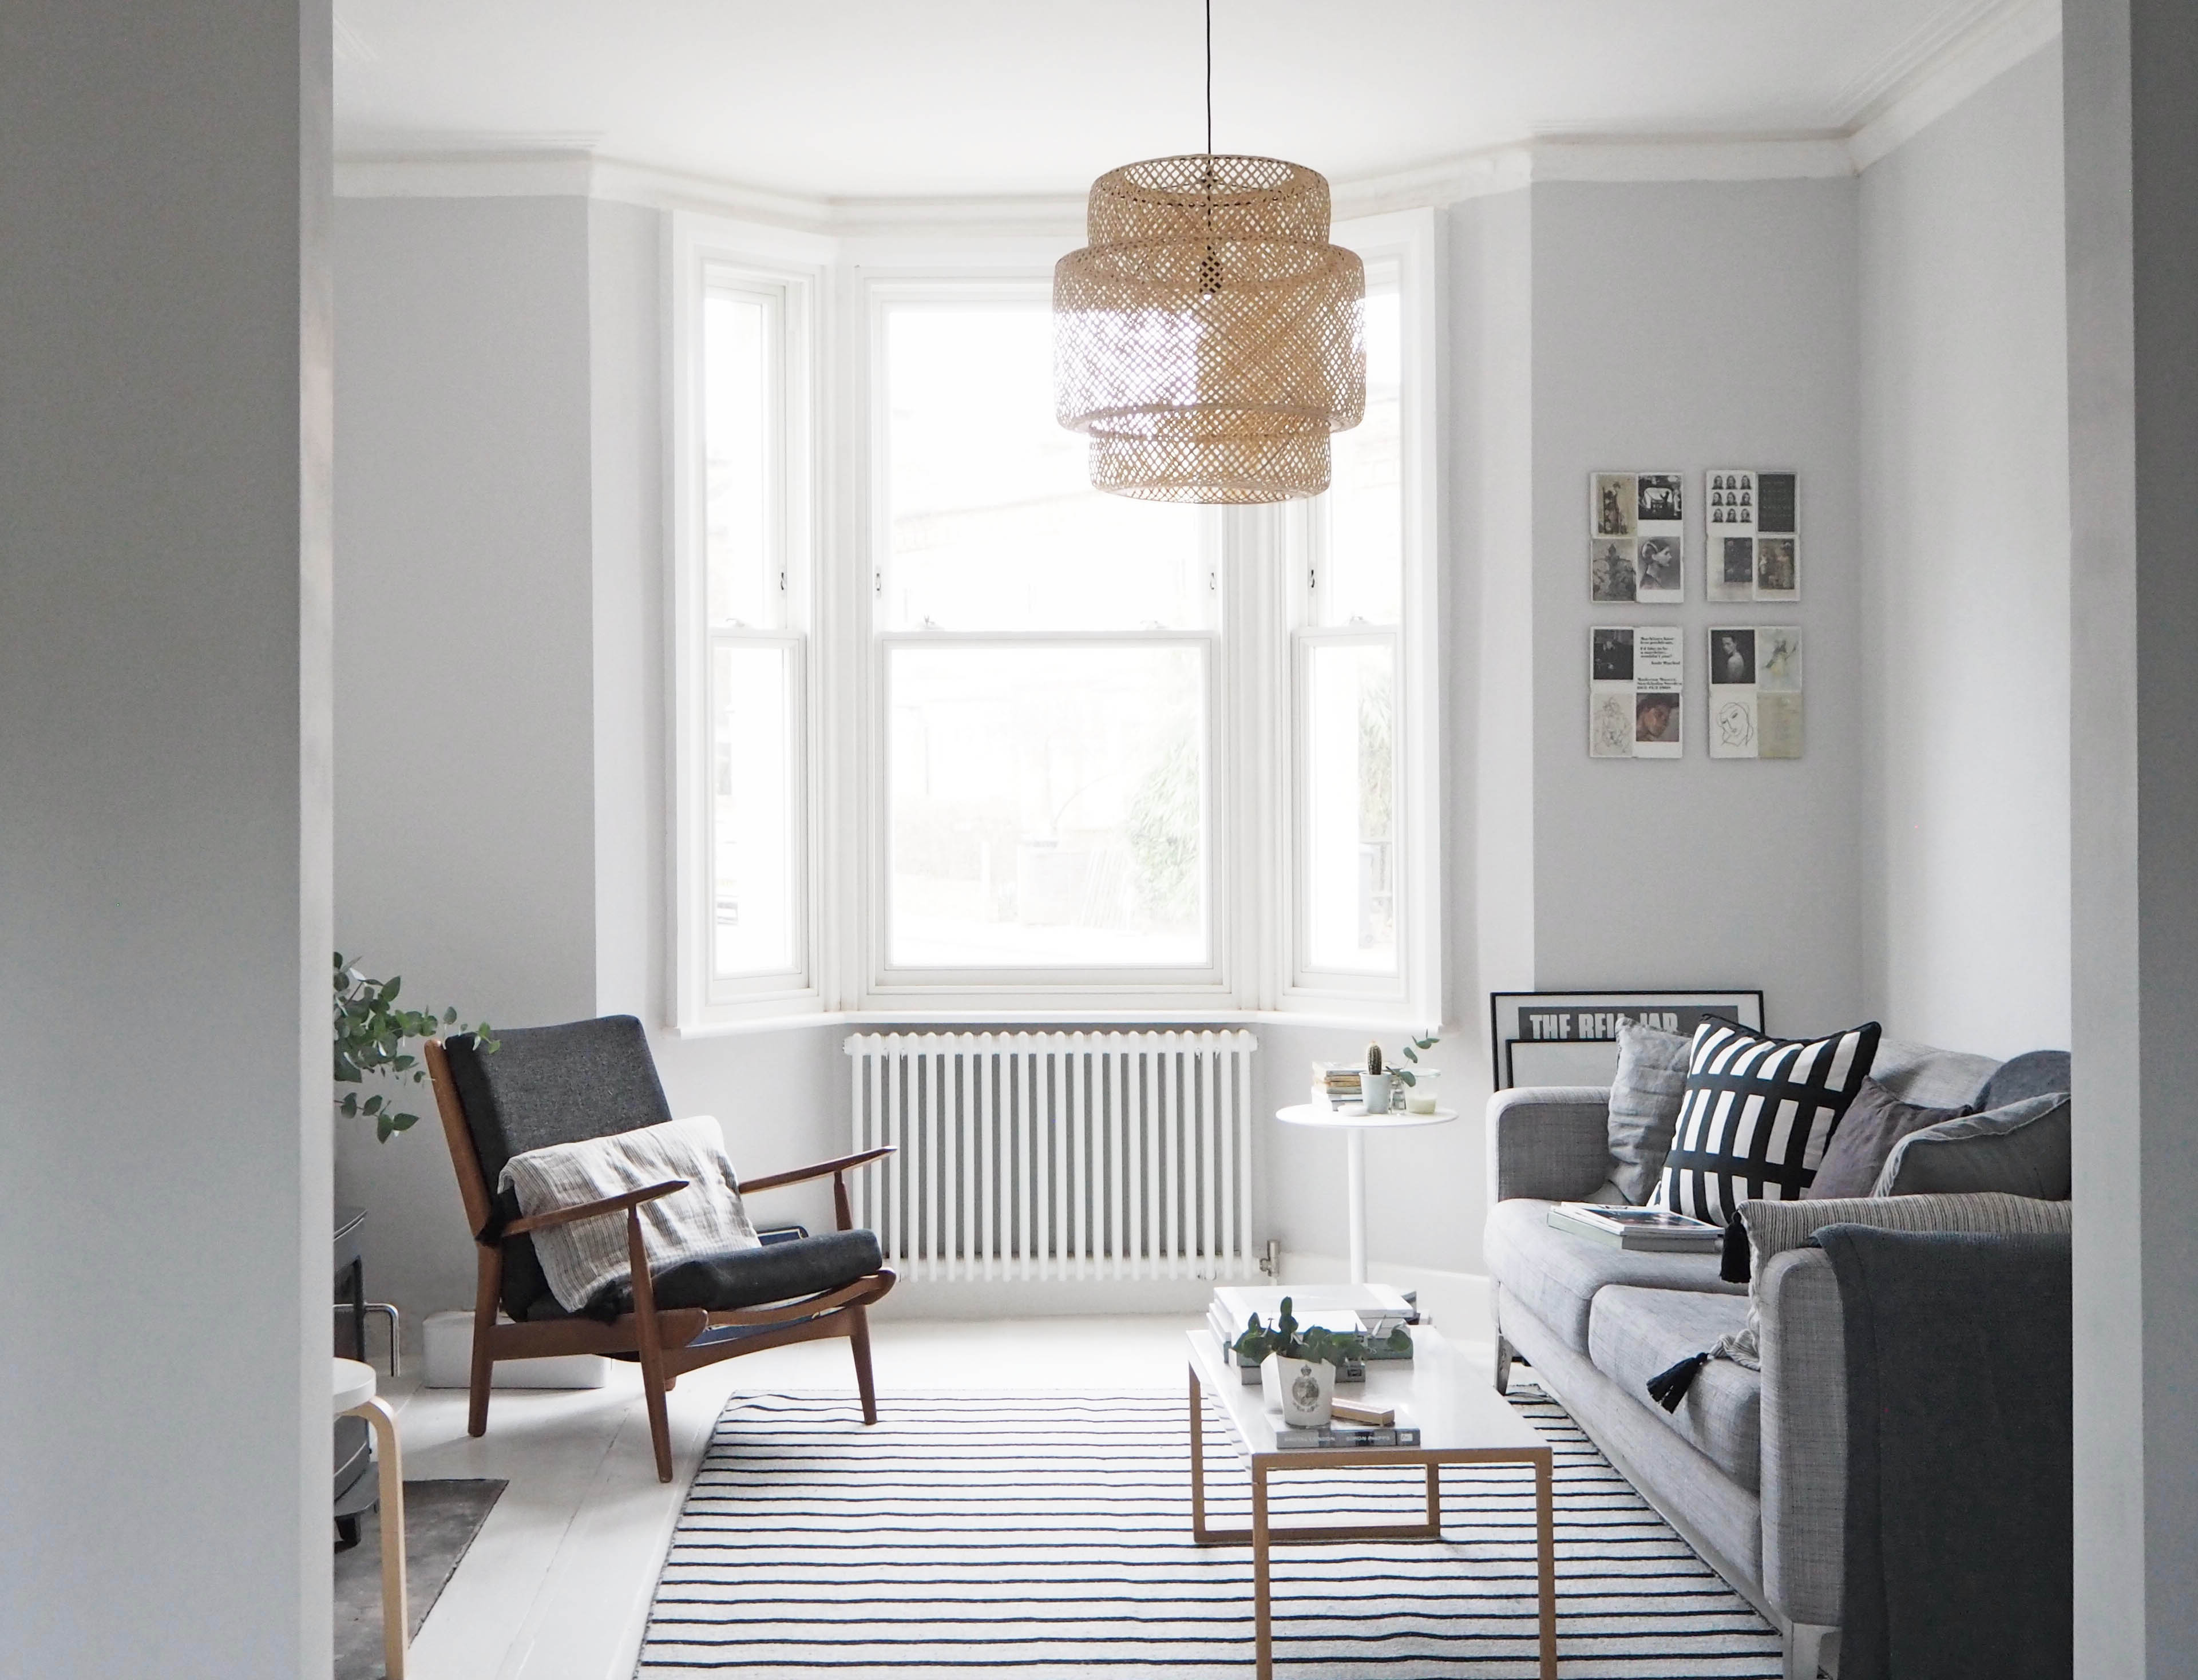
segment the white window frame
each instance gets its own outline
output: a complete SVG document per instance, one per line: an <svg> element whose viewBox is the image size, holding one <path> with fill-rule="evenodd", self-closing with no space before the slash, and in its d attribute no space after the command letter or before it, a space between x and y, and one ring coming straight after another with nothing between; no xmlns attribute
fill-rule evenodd
<svg viewBox="0 0 2198 1680"><path fill-rule="evenodd" d="M1346 1018L1364 1014L1416 1025L1440 1021L1442 939L1438 547L1439 535L1438 278L1433 212L1420 208L1340 223L1332 235L1375 268L1394 271L1400 297L1400 471L1402 568L1397 625L1317 625L1311 572L1324 563L1323 544L1308 503L1291 507L1288 528L1288 653L1281 673L1288 689L1276 698L1293 725L1274 770L1288 790L1287 854L1277 889L1289 908L1285 975L1275 1007L1282 1013ZM1316 645L1393 644L1397 660L1393 830L1398 862L1393 885L1398 958L1393 975L1318 968L1310 962L1310 894L1304 869L1311 842L1309 733L1305 723L1311 651Z"/></svg>
<svg viewBox="0 0 2198 1680"><path fill-rule="evenodd" d="M730 221L681 213L672 217L667 244L669 433L666 526L670 544L671 942L675 1026L689 1031L818 1012L826 1006L817 965L825 935L815 841L820 831L820 660L813 655L824 516L824 322L829 319L833 254L829 242ZM714 649L730 641L788 649L795 913L794 963L784 971L722 978L713 974L715 771L711 714ZM739 627L712 625L709 617L701 346L705 297L725 283L768 299L777 317L773 355L782 434L773 472L782 576L780 623Z"/></svg>
<svg viewBox="0 0 2198 1680"><path fill-rule="evenodd" d="M1222 622L1197 631L972 631L898 629L881 622L890 534L883 347L887 313L895 304L1049 300L1051 269L1025 261L981 269L869 268L860 279L866 451L859 481L867 492L862 526L867 537L864 661L868 698L862 781L864 891L860 970L866 979L859 1009L904 1020L913 1012L934 1019L1153 1019L1172 1015L1207 1017L1233 1006L1229 959L1232 910L1224 898L1219 861L1230 844L1236 801L1229 793L1230 647ZM1122 646L1197 645L1205 650L1207 716L1204 869L1209 960L1202 968L1013 968L938 969L894 966L890 960L889 656L895 647L956 645L989 647L1073 644ZM1226 603L1226 578L1216 581Z"/></svg>
<svg viewBox="0 0 2198 1680"><path fill-rule="evenodd" d="M897 631L877 621L887 541L881 347L885 309L893 300L998 295L1003 286L1045 296L1053 262L1075 241L938 235L840 241L681 212L669 218L667 381L672 419L669 459L672 953L675 1030L706 1035L805 1017L892 1022L1218 1021L1269 1017L1393 1031L1438 1022L1443 1015L1439 628L1440 290L1434 212L1421 208L1338 224L1334 237L1373 263L1395 264L1402 294L1403 603L1398 647L1395 805L1398 973L1387 976L1317 971L1304 963L1302 659L1308 627L1302 507L1217 509L1220 613L1207 630L1094 635L1109 643L1194 641L1207 643L1209 967L1200 970L1038 969L922 971L888 967L888 649L951 641L1028 644L1044 633ZM712 264L788 291L788 323L800 322L801 346L788 351L788 637L799 645L805 960L801 974L748 982L710 981L706 568L699 497L701 276ZM1364 636L1364 628L1336 626L1318 636Z"/></svg>

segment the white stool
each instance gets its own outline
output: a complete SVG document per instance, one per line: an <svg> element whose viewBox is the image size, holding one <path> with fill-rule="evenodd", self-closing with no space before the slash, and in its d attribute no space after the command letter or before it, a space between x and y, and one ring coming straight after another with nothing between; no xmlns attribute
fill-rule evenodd
<svg viewBox="0 0 2198 1680"><path fill-rule="evenodd" d="M385 1656L387 1680L404 1680L409 1613L405 1588L403 1488L401 1456L394 1416L376 1394L376 1374L371 1366L349 1358L333 1358L332 1392L334 1416L354 1415L365 1418L373 1431L379 1470L381 1556Z"/></svg>

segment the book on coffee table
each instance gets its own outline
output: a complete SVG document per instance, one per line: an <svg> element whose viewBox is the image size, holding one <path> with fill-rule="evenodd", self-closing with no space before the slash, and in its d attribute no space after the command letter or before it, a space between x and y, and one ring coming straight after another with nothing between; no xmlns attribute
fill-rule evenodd
<svg viewBox="0 0 2198 1680"><path fill-rule="evenodd" d="M1356 1427L1341 1424L1316 1428L1276 1427L1275 1434L1276 1450L1282 1451L1368 1450L1390 1448L1418 1448L1421 1444L1421 1432L1416 1427Z"/></svg>
<svg viewBox="0 0 2198 1680"><path fill-rule="evenodd" d="M1545 1216L1549 1226L1614 1247L1639 1251L1716 1252L1723 1243L1724 1228L1681 1213L1652 1207L1575 1202L1557 1204Z"/></svg>

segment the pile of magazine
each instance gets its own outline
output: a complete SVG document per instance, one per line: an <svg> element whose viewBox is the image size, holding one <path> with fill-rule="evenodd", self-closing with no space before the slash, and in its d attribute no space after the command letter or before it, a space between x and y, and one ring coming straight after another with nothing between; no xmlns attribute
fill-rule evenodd
<svg viewBox="0 0 2198 1680"><path fill-rule="evenodd" d="M1291 1299L1293 1315L1302 1330L1317 1326L1338 1334L1359 1333L1375 1344L1386 1340L1393 1330L1418 1322L1415 1303L1401 1292L1385 1285L1290 1285L1218 1288L1208 1310L1208 1325L1222 1345L1224 1363L1240 1369L1242 1381L1250 1386L1260 1381L1258 1365L1243 1363L1232 1345L1245 1330L1249 1317L1256 1312L1263 1326L1271 1328L1278 1319L1283 1298ZM1364 1363L1354 1360L1339 1371L1338 1381L1347 1383L1364 1381ZM1377 1346L1368 1357L1378 1360L1410 1359L1410 1352L1392 1352Z"/></svg>
<svg viewBox="0 0 2198 1680"><path fill-rule="evenodd" d="M1568 1201L1552 1207L1545 1217L1550 1227L1611 1246L1635 1251L1718 1252L1724 1237L1722 1227L1677 1212L1654 1207Z"/></svg>

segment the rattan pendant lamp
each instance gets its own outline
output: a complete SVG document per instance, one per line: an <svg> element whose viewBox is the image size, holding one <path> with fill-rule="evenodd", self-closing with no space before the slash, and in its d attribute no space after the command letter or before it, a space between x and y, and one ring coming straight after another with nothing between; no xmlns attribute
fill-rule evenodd
<svg viewBox="0 0 2198 1680"><path fill-rule="evenodd" d="M1135 162L1101 176L1090 191L1087 246L1059 260L1054 282L1055 401L1060 424L1090 437L1090 480L1100 490L1153 502L1254 504L1318 495L1329 484L1329 434L1359 424L1364 409L1364 265L1358 255L1329 243L1330 192L1323 175L1293 162L1212 152L1212 0L1206 0L1207 152Z"/></svg>

